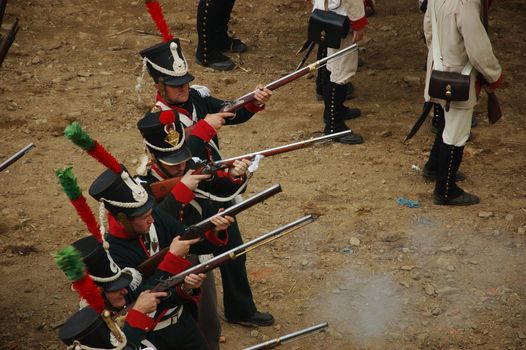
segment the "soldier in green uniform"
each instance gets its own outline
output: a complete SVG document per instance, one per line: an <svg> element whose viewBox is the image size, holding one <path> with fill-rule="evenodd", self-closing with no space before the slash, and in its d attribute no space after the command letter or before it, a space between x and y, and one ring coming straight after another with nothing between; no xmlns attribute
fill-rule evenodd
<svg viewBox="0 0 526 350"><path fill-rule="evenodd" d="M178 111L180 120L185 127L192 127L191 136L188 143L192 156L205 160L217 160L221 159L218 143L217 132L224 124L238 124L247 121L256 113L262 110L271 97L272 93L269 89L261 89L254 94L256 101L241 108L235 114L219 112L224 104L222 100L210 96L210 91L205 87L196 86L190 87L189 83L195 78L189 74L186 62L177 39L157 45L141 52L143 62L156 84L158 90L157 101L153 111L166 110ZM222 267L221 272L223 287L223 300L226 319L230 322L246 325L268 326L274 324L274 319L271 314L258 311L255 305L246 272L246 257L241 257ZM245 189L246 183L246 178L242 176L230 179L239 185L237 191L224 195L203 191L199 195L209 199L212 212L231 205L235 197ZM242 244L242 240L237 223L229 227L229 240L227 245L216 251L221 252Z"/></svg>

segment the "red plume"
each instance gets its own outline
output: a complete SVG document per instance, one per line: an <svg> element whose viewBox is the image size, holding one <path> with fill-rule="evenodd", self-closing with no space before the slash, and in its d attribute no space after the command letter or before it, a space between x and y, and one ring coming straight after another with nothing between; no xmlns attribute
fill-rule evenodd
<svg viewBox="0 0 526 350"><path fill-rule="evenodd" d="M95 145L94 149L88 151L88 154L97 160L111 170L117 174L119 174L123 171L122 167L116 159L103 147L96 141L94 141Z"/></svg>
<svg viewBox="0 0 526 350"><path fill-rule="evenodd" d="M71 202L75 208L77 212L83 221L86 225L88 229L97 240L101 244L103 241L100 230L100 227L93 213L87 203L85 197L81 196L75 200L71 200Z"/></svg>
<svg viewBox="0 0 526 350"><path fill-rule="evenodd" d="M165 20L163 12L161 7L157 0L152 1L146 0L146 5L147 9L155 23L159 31L163 37L163 42L168 42L174 38L169 32L168 26Z"/></svg>
<svg viewBox="0 0 526 350"><path fill-rule="evenodd" d="M97 286L95 284L91 277L86 273L84 277L77 281L73 282L73 286L81 298L85 299L91 307L95 309L99 315L103 311L105 306L104 301Z"/></svg>
<svg viewBox="0 0 526 350"><path fill-rule="evenodd" d="M175 115L173 111L171 110L165 110L167 111L162 111L159 118L160 122L164 125L169 125L175 122Z"/></svg>

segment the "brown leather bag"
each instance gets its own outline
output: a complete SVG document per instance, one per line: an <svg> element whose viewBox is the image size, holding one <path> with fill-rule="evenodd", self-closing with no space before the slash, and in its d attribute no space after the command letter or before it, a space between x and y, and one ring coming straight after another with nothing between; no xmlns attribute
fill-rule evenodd
<svg viewBox="0 0 526 350"><path fill-rule="evenodd" d="M464 75L460 73L439 71L433 69L430 77L428 93L431 97L445 100L446 102L445 110L448 112L450 101L466 101L469 99L470 83L470 75Z"/></svg>

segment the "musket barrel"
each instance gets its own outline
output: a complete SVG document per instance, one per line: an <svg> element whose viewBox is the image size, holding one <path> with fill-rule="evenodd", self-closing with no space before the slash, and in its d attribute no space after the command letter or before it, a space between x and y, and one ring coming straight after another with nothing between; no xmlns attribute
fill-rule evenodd
<svg viewBox="0 0 526 350"><path fill-rule="evenodd" d="M331 60L338 57L349 53L353 51L358 49L357 44L353 44L349 46L328 56L313 63L305 67L288 74L266 85L265 88L272 90L283 85L291 80L295 80L292 78L298 78L305 75L309 72L317 69L321 67ZM243 101L248 98L255 94L256 90L255 90L240 97L235 101Z"/></svg>
<svg viewBox="0 0 526 350"><path fill-rule="evenodd" d="M216 256L207 262L196 265L174 276L167 279L167 281L174 280L178 279L191 273L201 272L200 270L207 265L211 266L215 266L217 261L223 261L231 259L232 254L236 255L248 248L286 231L294 227L306 222L310 221L310 222L314 221L313 215L307 215L287 224L263 235L243 244L232 249L228 251Z"/></svg>
<svg viewBox="0 0 526 350"><path fill-rule="evenodd" d="M286 342L302 336L314 332L321 331L328 327L328 323L326 322L320 324L300 330L265 342L243 349L246 350L253 350L270 349L275 347Z"/></svg>
<svg viewBox="0 0 526 350"><path fill-rule="evenodd" d="M35 146L32 142L17 152L5 161L0 164L0 171L2 171L8 167L19 159Z"/></svg>
<svg viewBox="0 0 526 350"><path fill-rule="evenodd" d="M254 157L258 154L274 154L285 153L280 151L282 151L299 149L314 143L325 140L339 138L352 133L352 129L343 131L306 140L300 141L290 144L276 147L268 149L258 152L251 153L222 160L214 162L214 165L219 165L231 163L236 160L246 159L250 159Z"/></svg>

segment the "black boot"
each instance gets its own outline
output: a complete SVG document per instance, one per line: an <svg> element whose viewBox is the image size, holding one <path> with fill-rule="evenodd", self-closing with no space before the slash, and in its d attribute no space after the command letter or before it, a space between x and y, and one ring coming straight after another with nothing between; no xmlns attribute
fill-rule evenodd
<svg viewBox="0 0 526 350"><path fill-rule="evenodd" d="M219 31L223 26L223 18L224 16L221 1L200 0L198 5L197 18L198 43L196 51L196 63L206 67L218 70L231 70L235 67L235 63L228 57L222 54L218 45L220 42Z"/></svg>
<svg viewBox="0 0 526 350"><path fill-rule="evenodd" d="M316 80L316 97L318 101L324 100L324 90L327 84L327 81L330 73L325 66L321 66L317 71ZM324 59L327 55L327 48L321 47L318 44L317 56L317 60Z"/></svg>
<svg viewBox="0 0 526 350"><path fill-rule="evenodd" d="M221 11L221 20L220 24L217 28L217 37L219 41L219 47L222 52L228 52L239 53L247 51L248 46L239 39L230 37L228 34L228 25L235 0L222 0Z"/></svg>
<svg viewBox="0 0 526 350"><path fill-rule="evenodd" d="M434 143L430 152L429 158L423 169L423 177L430 181L436 181L438 172L439 152L440 147L443 143L442 139L442 135L445 125L444 111L440 104L434 104L434 113L432 122L435 127L436 124L437 131L435 137ZM457 171L456 176L456 181L461 181L465 180L465 175L461 171Z"/></svg>
<svg viewBox="0 0 526 350"><path fill-rule="evenodd" d="M343 105L346 91L346 86L329 82L324 92L324 102L325 106L323 118L325 125L324 134L329 134L349 130L344 121L344 117L348 111L345 108L349 109ZM362 135L353 133L334 140L337 142L348 144L359 144L363 143Z"/></svg>
<svg viewBox="0 0 526 350"><path fill-rule="evenodd" d="M462 160L464 147L457 147L441 143L439 150L439 165L436 183L434 193L434 204L441 205L450 205L463 206L476 204L480 202L479 197L465 192L459 187L456 184L456 173Z"/></svg>

